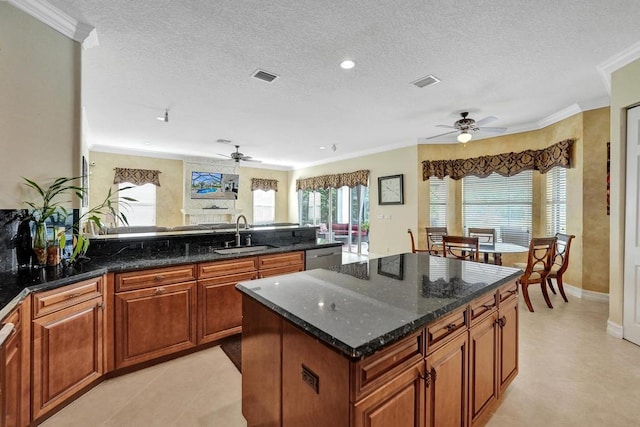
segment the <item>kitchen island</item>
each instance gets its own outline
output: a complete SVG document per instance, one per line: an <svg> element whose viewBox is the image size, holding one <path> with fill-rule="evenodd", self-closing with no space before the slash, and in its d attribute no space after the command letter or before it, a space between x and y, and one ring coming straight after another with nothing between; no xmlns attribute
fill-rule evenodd
<svg viewBox="0 0 640 427"><path fill-rule="evenodd" d="M242 352L243 382L243 413L248 425L291 426L404 426L481 425L487 420L504 390L517 374L518 330L517 280L522 272L517 269L418 254L401 254L343 266L332 270L320 269L237 284L237 289L243 294L243 329Z"/></svg>

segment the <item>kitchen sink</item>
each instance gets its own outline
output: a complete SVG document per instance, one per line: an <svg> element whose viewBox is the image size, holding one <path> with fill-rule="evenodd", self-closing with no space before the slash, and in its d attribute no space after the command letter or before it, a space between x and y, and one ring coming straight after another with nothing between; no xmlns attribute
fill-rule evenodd
<svg viewBox="0 0 640 427"><path fill-rule="evenodd" d="M274 248L274 246L266 245L257 245L255 246L251 246L237 247L218 249L214 250L215 253L224 255L233 254L247 253L254 252L260 252L269 249Z"/></svg>

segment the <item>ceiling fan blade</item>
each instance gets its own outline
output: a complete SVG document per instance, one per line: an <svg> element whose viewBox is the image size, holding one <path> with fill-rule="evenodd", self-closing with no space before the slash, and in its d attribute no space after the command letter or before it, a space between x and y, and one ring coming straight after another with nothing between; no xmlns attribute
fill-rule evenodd
<svg viewBox="0 0 640 427"><path fill-rule="evenodd" d="M454 127L455 126L443 125L437 125L434 127L440 127L454 129L458 129Z"/></svg>
<svg viewBox="0 0 640 427"><path fill-rule="evenodd" d="M491 122L498 120L498 118L493 116L488 116L476 122L476 126L480 127Z"/></svg>
<svg viewBox="0 0 640 427"><path fill-rule="evenodd" d="M439 134L437 135L424 138L425 139L432 139L440 137L446 135L459 132L458 130L454 130L454 131L447 132L442 134Z"/></svg>
<svg viewBox="0 0 640 427"><path fill-rule="evenodd" d="M224 154L218 153L216 153L216 155L220 156L230 159L233 157Z"/></svg>
<svg viewBox="0 0 640 427"><path fill-rule="evenodd" d="M484 132L497 133L501 133L506 131L507 129L508 128L500 127L480 127L479 130Z"/></svg>
<svg viewBox="0 0 640 427"><path fill-rule="evenodd" d="M248 159L246 158L244 159L242 159L242 160L250 162L258 163L262 163L262 161L248 158Z"/></svg>

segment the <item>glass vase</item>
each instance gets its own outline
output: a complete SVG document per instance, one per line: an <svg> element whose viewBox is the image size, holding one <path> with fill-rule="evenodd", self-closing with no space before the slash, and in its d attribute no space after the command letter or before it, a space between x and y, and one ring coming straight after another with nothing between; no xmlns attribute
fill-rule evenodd
<svg viewBox="0 0 640 427"><path fill-rule="evenodd" d="M47 242L46 223L36 222L35 225L35 230L33 238L33 249L34 253L33 262L34 267L42 267L46 266L47 262Z"/></svg>

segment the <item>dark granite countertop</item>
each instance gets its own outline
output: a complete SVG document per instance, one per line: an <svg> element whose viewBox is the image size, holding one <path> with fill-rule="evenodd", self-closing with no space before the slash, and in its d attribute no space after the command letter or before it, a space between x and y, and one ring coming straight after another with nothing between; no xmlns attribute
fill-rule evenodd
<svg viewBox="0 0 640 427"><path fill-rule="evenodd" d="M214 253L216 247L197 244L164 245L160 244L137 247L124 246L120 252L104 256L93 255L90 261L82 264L75 268L52 267L4 272L0 272L0 321L21 301L30 293L51 289L102 275L108 272L119 272L169 266L239 258L253 256L279 253L333 246L341 246L340 242L329 242L319 239L315 241L276 245L264 251L225 255Z"/></svg>
<svg viewBox="0 0 640 427"><path fill-rule="evenodd" d="M409 253L370 260L366 262L347 264L333 270L320 269L239 283L237 289L256 300L314 336L351 358L356 359L365 357L480 296L520 276L523 271L514 268Z"/></svg>

